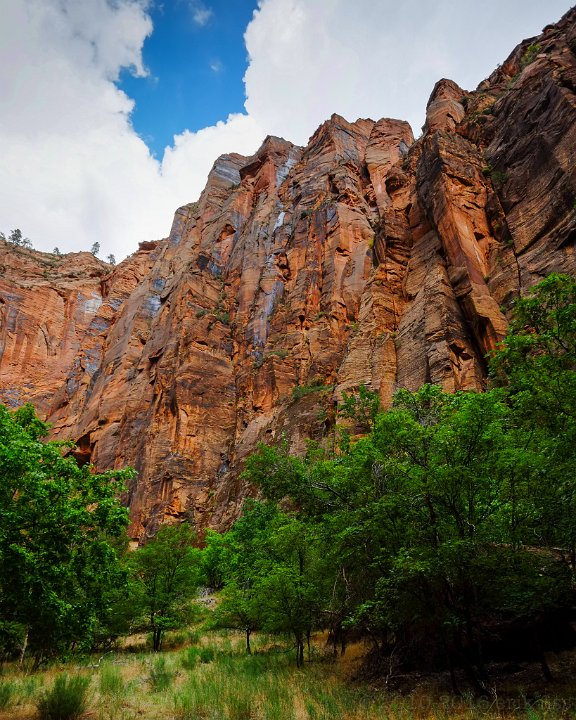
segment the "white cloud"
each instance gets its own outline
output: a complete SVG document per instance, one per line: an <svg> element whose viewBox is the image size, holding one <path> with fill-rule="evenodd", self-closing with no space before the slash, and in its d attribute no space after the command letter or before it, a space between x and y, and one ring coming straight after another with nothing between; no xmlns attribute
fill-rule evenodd
<svg viewBox="0 0 576 720"><path fill-rule="evenodd" d="M198 197L214 159L223 152L253 153L267 132L304 144L319 123L335 111L349 118L393 116L408 119L418 134L428 96L436 80L445 75L471 89L500 62L522 38L538 33L546 23L555 21L570 7L570 0L486 0L480 5L474 0L437 0L433 4L422 0L356 0L262 0L245 36L250 62L245 78L247 114L235 114L211 127L178 135L160 163L154 159L129 122L133 102L113 84L123 67L145 76L141 51L145 39L152 31L148 0L2 0L0 39L0 231L20 227L39 249L85 250L98 240L102 257L113 252L118 259L136 248L138 241L166 236L175 208ZM189 7L211 13L210 8L193 1Z"/></svg>
<svg viewBox="0 0 576 720"><path fill-rule="evenodd" d="M176 201L173 205L173 209L198 197L206 182L207 173L219 155L232 152L249 155L255 152L266 134L264 130L252 116L241 114L232 114L225 120L194 133L187 131L174 137L174 146L165 150L162 166L163 181L170 189L170 194ZM196 168L203 168L200 173Z"/></svg>
<svg viewBox="0 0 576 720"><path fill-rule="evenodd" d="M216 74L220 73L223 69L223 65L221 61L218 59L213 59L209 64L210 69Z"/></svg>
<svg viewBox="0 0 576 720"><path fill-rule="evenodd" d="M145 73L141 55L142 44L153 28L143 0L6 0L0 29L0 88L0 232L20 227L36 248L51 251L56 245L63 252L90 248L94 242L100 242L102 258L112 252L118 259L135 250L139 241L167 236L175 207L198 198L214 159L223 152L254 152L265 135L255 122L243 116L233 116L227 121L197 133L187 132L176 138L174 148L167 152L163 165L157 162L132 128L129 115L134 103L112 83L124 66L141 75Z"/></svg>
<svg viewBox="0 0 576 720"><path fill-rule="evenodd" d="M192 13L192 18L195 24L199 26L199 27L203 27L208 24L213 15L213 11L209 8L198 2L193 2L191 7Z"/></svg>
<svg viewBox="0 0 576 720"><path fill-rule="evenodd" d="M424 121L425 105L435 82L442 77L448 77L471 90L502 61L523 38L540 32L544 24L558 20L571 4L570 0L506 0L462 1L446 0L377 0L261 0L260 9L248 27L245 36L250 62L245 78L247 96L246 110L271 132L303 144L318 125L334 111L352 120L358 117L396 117L409 120L417 136Z"/></svg>

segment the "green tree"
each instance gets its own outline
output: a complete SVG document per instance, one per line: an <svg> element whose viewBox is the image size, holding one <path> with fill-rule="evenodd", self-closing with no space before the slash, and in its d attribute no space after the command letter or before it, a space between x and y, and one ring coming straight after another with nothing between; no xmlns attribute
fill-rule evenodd
<svg viewBox="0 0 576 720"><path fill-rule="evenodd" d="M301 665L304 659L304 644L314 626L318 625L322 600L326 593L324 585L325 576L320 570L317 538L312 527L307 525L304 519L282 511L273 503L247 500L242 515L225 535L210 533L207 537L207 546L204 552L210 560L212 576L219 578L223 585L222 602L216 613L216 623L243 630L246 635L247 652L250 652L250 635L259 628L275 633L285 633L294 637L297 664Z"/></svg>
<svg viewBox="0 0 576 720"><path fill-rule="evenodd" d="M217 626L235 628L245 632L247 653L251 652L250 639L253 632L262 626L262 607L259 601L258 592L260 580L270 567L270 557L268 551L271 525L280 513L274 504L246 500L242 516L236 521L231 530L223 534L208 532L206 536L206 546L202 552L203 564L205 575L214 586L223 588L222 601L216 611L214 620Z"/></svg>
<svg viewBox="0 0 576 720"><path fill-rule="evenodd" d="M576 578L576 483L573 478L576 465L576 278L566 275L552 274L515 303L513 320L506 338L491 358L491 375L494 383L505 388L515 422L530 432L530 446L537 449L542 462L537 480L528 490L534 501L534 511L531 527L532 536L543 546L560 548L569 562Z"/></svg>
<svg viewBox="0 0 576 720"><path fill-rule="evenodd" d="M486 680L482 649L483 629L491 621L534 616L546 609L563 605L569 597L569 577L553 555L540 560L528 546L534 544L531 529L533 507L528 490L537 483L543 464L537 448L530 446L530 433L513 426L503 392L446 394L433 387L426 386L416 393L398 392L393 410L380 418L371 441L380 456L381 487L375 512L388 531L379 556L380 576L376 582L374 599L361 608L359 620L367 609L372 621L381 619L383 631L393 631L408 647L419 634L425 641L414 646L419 654L430 653L432 663L438 664L443 654L452 663L463 665L474 688L484 693Z"/></svg>
<svg viewBox="0 0 576 720"><path fill-rule="evenodd" d="M97 256L100 251L100 244L97 242L95 242L91 247L90 252L95 256Z"/></svg>
<svg viewBox="0 0 576 720"><path fill-rule="evenodd" d="M239 585L234 578L230 578L224 587L219 604L215 611L213 622L215 627L238 629L245 633L246 645L246 652L251 655L251 637L253 632L261 628L262 615L260 603L254 586L249 584Z"/></svg>
<svg viewBox="0 0 576 720"><path fill-rule="evenodd" d="M294 637L297 667L303 666L304 661L304 648L306 639L310 650L310 635L318 620L325 597L323 585L324 575L318 571L317 554L317 546L313 529L303 519L281 513L271 526L267 544L267 553L269 560L259 576L255 591L255 599L261 613L263 628L271 632L288 634Z"/></svg>
<svg viewBox="0 0 576 720"><path fill-rule="evenodd" d="M343 391L343 398L342 403L339 409L339 414L356 422L362 432L368 432L372 430L377 416L380 410L380 399L378 393L369 390L365 384L360 384L357 394L349 394Z"/></svg>
<svg viewBox="0 0 576 720"><path fill-rule="evenodd" d="M22 233L20 229L16 228L17 229L12 230L9 236L9 241L14 244L18 246L22 245L24 239Z"/></svg>
<svg viewBox="0 0 576 720"><path fill-rule="evenodd" d="M317 588L314 596L323 603L321 611L334 620L334 627L353 624L369 633L382 654L393 650L404 663L421 663L426 659L430 667L462 666L477 692L486 692L483 640L488 625L523 618L528 622L549 610L568 606L571 598L571 583L566 564L553 552L542 553L534 529L549 470L539 434L515 421L505 390L450 395L431 385L413 393L400 390L390 411L377 416L374 430L338 457L329 460L316 453L304 461L289 458L281 449L263 448L248 465L249 478L261 479L264 492L277 500L287 493L306 516L307 534L314 539L314 580L331 586L330 594ZM280 554L262 584L264 608L280 599L289 611L297 574ZM298 547L295 536L289 546L294 554ZM270 557L274 557L274 533L271 537ZM304 603L300 616L308 612Z"/></svg>
<svg viewBox="0 0 576 720"><path fill-rule="evenodd" d="M24 237L20 229L16 228L10 232L8 237L8 241L13 244L20 247L28 248L28 249L32 248L32 243L29 238ZM0 233L0 239L6 240L5 234Z"/></svg>
<svg viewBox="0 0 576 720"><path fill-rule="evenodd" d="M175 526L164 526L145 545L134 552L129 559L133 580L133 594L132 601L136 613L141 615L145 626L152 634L154 651L159 651L161 647L164 631L179 627L191 617L191 600L198 588L201 580L200 563L200 553L194 546L196 539L195 532L186 524Z"/></svg>
<svg viewBox="0 0 576 720"><path fill-rule="evenodd" d="M27 648L33 653L37 664L48 655L66 650L83 643L91 644L94 631L106 609L107 592L126 581L113 539L124 536L127 523L127 511L118 500L124 480L133 474L129 469L96 474L88 464L80 468L73 457L65 454L71 444L42 441L49 428L36 417L33 407L27 404L13 413L0 405L0 562L4 571L0 579L1 643L5 651L10 651L10 642L16 640L23 658Z"/></svg>
<svg viewBox="0 0 576 720"><path fill-rule="evenodd" d="M494 382L505 387L518 415L522 414L525 422L546 427L553 432L563 436L567 444L573 445L576 422L576 278L567 275L551 274L531 290L527 296L518 299L514 306L514 315L507 336L490 359L491 375Z"/></svg>

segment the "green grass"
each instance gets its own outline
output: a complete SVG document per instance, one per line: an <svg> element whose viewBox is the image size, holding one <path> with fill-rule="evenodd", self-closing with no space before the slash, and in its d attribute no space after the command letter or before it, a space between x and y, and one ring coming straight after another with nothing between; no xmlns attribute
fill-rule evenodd
<svg viewBox="0 0 576 720"><path fill-rule="evenodd" d="M155 659L150 669L148 681L153 692L160 692L166 690L170 687L174 679L176 673L171 667L165 656L161 655Z"/></svg>
<svg viewBox="0 0 576 720"><path fill-rule="evenodd" d="M15 698L17 689L17 684L13 681L0 681L0 709L3 710L9 708L12 704Z"/></svg>
<svg viewBox="0 0 576 720"><path fill-rule="evenodd" d="M121 673L120 669L109 664L104 664L100 670L99 687L100 694L104 696L111 696L115 697L122 696L125 691L125 683Z"/></svg>
<svg viewBox="0 0 576 720"><path fill-rule="evenodd" d="M33 718L40 720L64 720L83 717L87 720L133 720L138 717L159 720L356 720L564 720L575 706L571 682L556 683L537 701L530 702L517 693L487 700L477 700L470 696L456 698L445 689L415 681L411 692L397 694L386 692L382 682L371 684L349 679L357 674L365 647L351 645L343 658L334 659L319 637L310 661L301 669L296 669L291 644L261 633L255 634L252 655L246 655L242 633L228 632L208 632L183 648L157 653L113 653L101 667L90 665L82 670L82 675L73 675L78 661L72 660L69 665L57 665L29 676L22 675L16 664L7 663L0 684L0 720ZM576 663L567 656L562 662Z"/></svg>
<svg viewBox="0 0 576 720"><path fill-rule="evenodd" d="M82 715L87 708L87 693L91 678L78 675L69 677L66 673L57 676L51 688L43 692L37 700L38 720L74 720Z"/></svg>

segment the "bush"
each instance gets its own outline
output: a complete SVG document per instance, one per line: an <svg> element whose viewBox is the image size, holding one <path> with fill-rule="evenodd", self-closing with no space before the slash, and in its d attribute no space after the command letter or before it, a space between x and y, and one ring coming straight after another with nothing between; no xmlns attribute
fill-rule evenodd
<svg viewBox="0 0 576 720"><path fill-rule="evenodd" d="M320 392L325 392L332 391L335 387L332 385L324 385L321 380L314 380L310 385L300 385L292 388L292 399L297 400L310 394Z"/></svg>
<svg viewBox="0 0 576 720"><path fill-rule="evenodd" d="M534 61L541 50L540 44L531 43L527 48L522 57L520 61L520 65L523 70L526 67Z"/></svg>
<svg viewBox="0 0 576 720"><path fill-rule="evenodd" d="M81 676L74 676L69 678L65 673L56 678L52 687L40 696L37 705L39 720L74 720L79 717L85 712L87 704L87 692L90 682L90 678Z"/></svg>
<svg viewBox="0 0 576 720"><path fill-rule="evenodd" d="M182 656L181 660L181 664L184 669L188 670L192 670L196 665L200 659L200 649L196 647L189 647L186 651Z"/></svg>
<svg viewBox="0 0 576 720"><path fill-rule="evenodd" d="M216 312L215 315L216 319L220 322L225 325L229 325L230 323L230 313L227 311L224 311L220 312Z"/></svg>
<svg viewBox="0 0 576 720"><path fill-rule="evenodd" d="M204 647L199 649L199 658L202 663L209 663L213 661L215 656L215 652L213 648L209 647Z"/></svg>
<svg viewBox="0 0 576 720"><path fill-rule="evenodd" d="M152 690L156 692L160 692L167 689L170 685L175 675L174 671L167 667L165 657L159 657L154 663L150 671L149 680Z"/></svg>

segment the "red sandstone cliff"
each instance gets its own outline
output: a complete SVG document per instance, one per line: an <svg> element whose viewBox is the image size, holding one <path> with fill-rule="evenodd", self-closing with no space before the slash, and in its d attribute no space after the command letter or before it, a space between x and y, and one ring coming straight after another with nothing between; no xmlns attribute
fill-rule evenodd
<svg viewBox="0 0 576 720"><path fill-rule="evenodd" d="M576 272L576 13L575 9L537 38L523 42L497 71L474 92L465 92L448 79L438 82L428 104L424 135L415 143L408 123L390 119L347 121L335 115L318 129L305 149L278 138L268 138L253 158L227 154L216 161L200 200L177 210L169 239L142 245L139 251L113 269L84 252L60 258L0 244L0 401L13 406L30 399L54 425L54 436L75 438L79 454L101 468L130 464L140 473L128 492L135 538L153 531L164 519L189 517L199 526L228 524L247 490L238 477L243 458L261 441L272 441L285 433L295 451L302 450L306 437L330 434L334 420L334 401L363 382L379 393L385 405L397 387L416 388L429 381L450 390L483 388L486 354L503 335L512 300L551 271ZM325 387L294 400L292 388L317 383Z"/></svg>

